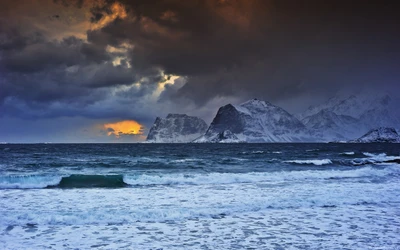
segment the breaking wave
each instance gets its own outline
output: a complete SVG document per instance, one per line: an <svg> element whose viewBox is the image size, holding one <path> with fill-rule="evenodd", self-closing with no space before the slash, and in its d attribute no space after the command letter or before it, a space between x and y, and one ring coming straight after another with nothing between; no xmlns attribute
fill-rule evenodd
<svg viewBox="0 0 400 250"><path fill-rule="evenodd" d="M62 178L59 184L58 184L53 187L66 188L94 188L92 187L99 188L113 188L124 187L127 185L123 179L123 175L70 175L70 176Z"/></svg>
<svg viewBox="0 0 400 250"><path fill-rule="evenodd" d="M316 159L314 160L295 160L283 161L286 163L301 164L301 165L305 164L310 165L316 165L318 166L332 164L332 161L329 159Z"/></svg>
<svg viewBox="0 0 400 250"><path fill-rule="evenodd" d="M125 187L127 184L123 180L123 175L80 175L58 176L34 175L25 175L21 176L4 176L0 177L0 189L29 189L52 188L112 188Z"/></svg>
<svg viewBox="0 0 400 250"><path fill-rule="evenodd" d="M395 174L396 175L400 174L400 168L396 165L391 164L380 168L368 166L360 168L348 170L320 170L286 171L264 172L236 173L199 173L189 174L179 173L159 174L161 175L151 174L123 175L85 175L51 176L30 175L22 176L0 176L0 189L30 189L53 188L112 188L135 187L154 185L204 185L246 183L268 183L273 184L288 181L301 181L352 178L367 178L382 177Z"/></svg>
<svg viewBox="0 0 400 250"><path fill-rule="evenodd" d="M400 169L395 166L387 166L389 167L379 169L371 167L365 167L352 170L341 171L339 170L329 170L323 171L319 170L297 171L267 172L235 173L221 173L199 174L190 174L192 175L183 174L153 175L148 175L146 174L134 176L124 176L124 182L130 185L138 186L151 185L196 185L219 184L250 183L278 183L288 181L304 181L315 180L338 179L357 178L380 177L400 173Z"/></svg>
<svg viewBox="0 0 400 250"><path fill-rule="evenodd" d="M340 154L343 155L351 156L355 155L355 152L344 152Z"/></svg>
<svg viewBox="0 0 400 250"><path fill-rule="evenodd" d="M46 187L55 185L59 184L62 178L62 176L56 176L36 175L22 175L18 176L1 176L0 179L0 188L3 189L31 189L46 188Z"/></svg>
<svg viewBox="0 0 400 250"><path fill-rule="evenodd" d="M363 152L363 155L368 157L364 158L359 158L352 160L352 164L357 166L358 165L377 164L390 164L395 163L400 164L400 156L388 156L384 153L376 154L365 152Z"/></svg>
<svg viewBox="0 0 400 250"><path fill-rule="evenodd" d="M239 154L246 155L259 154L263 154L266 152L264 151L260 150L257 150L253 151L244 151Z"/></svg>

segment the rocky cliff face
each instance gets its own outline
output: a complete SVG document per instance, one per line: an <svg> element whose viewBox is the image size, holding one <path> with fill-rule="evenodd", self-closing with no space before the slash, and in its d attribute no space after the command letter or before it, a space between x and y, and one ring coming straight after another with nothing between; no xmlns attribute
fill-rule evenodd
<svg viewBox="0 0 400 250"><path fill-rule="evenodd" d="M400 136L394 128L383 127L379 127L381 128L371 130L367 133L358 139L349 141L351 143L366 143L383 142L396 143L400 143Z"/></svg>
<svg viewBox="0 0 400 250"><path fill-rule="evenodd" d="M199 138L196 142L281 142L311 141L313 140L308 133L304 125L296 118L281 108L264 101L254 99L238 105L229 104L222 107L218 110L217 114L203 137Z"/></svg>
<svg viewBox="0 0 400 250"><path fill-rule="evenodd" d="M199 137L205 133L207 129L207 124L201 119L197 117L194 117L183 114L168 114L166 118L164 119L157 117L153 125L150 130L146 140L147 142L160 143L179 143L190 142Z"/></svg>

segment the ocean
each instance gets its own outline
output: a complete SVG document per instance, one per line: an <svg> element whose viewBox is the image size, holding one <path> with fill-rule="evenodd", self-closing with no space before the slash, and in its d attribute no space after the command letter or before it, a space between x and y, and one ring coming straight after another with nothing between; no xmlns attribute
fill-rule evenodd
<svg viewBox="0 0 400 250"><path fill-rule="evenodd" d="M0 249L364 249L400 249L400 144L1 144L0 149Z"/></svg>

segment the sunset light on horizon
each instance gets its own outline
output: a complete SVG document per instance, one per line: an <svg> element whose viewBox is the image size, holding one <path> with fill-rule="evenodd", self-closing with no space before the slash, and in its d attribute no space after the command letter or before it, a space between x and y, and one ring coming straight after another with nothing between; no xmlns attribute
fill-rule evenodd
<svg viewBox="0 0 400 250"><path fill-rule="evenodd" d="M144 133L144 129L143 125L142 125L137 122L133 120L126 120L122 121L113 123L107 123L101 126L107 131L107 136L114 136L117 138L119 138L124 135L143 135Z"/></svg>

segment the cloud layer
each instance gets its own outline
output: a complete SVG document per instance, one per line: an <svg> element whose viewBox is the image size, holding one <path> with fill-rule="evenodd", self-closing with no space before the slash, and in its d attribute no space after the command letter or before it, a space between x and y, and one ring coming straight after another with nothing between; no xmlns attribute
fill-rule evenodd
<svg viewBox="0 0 400 250"><path fill-rule="evenodd" d="M397 13L399 6L397 2L363 1L314 1L256 0L203 0L189 1L167 0L90 0L36 0L30 1L16 0L0 2L0 113L2 117L26 119L44 119L68 117L82 117L90 119L115 120L133 119L149 126L156 116L163 116L170 112L186 112L210 120L218 106L232 101L238 102L255 97L273 102L295 113L338 92L357 92L361 89L374 89L383 88L393 91L399 91L399 59L400 55L398 29L400 22Z"/></svg>

